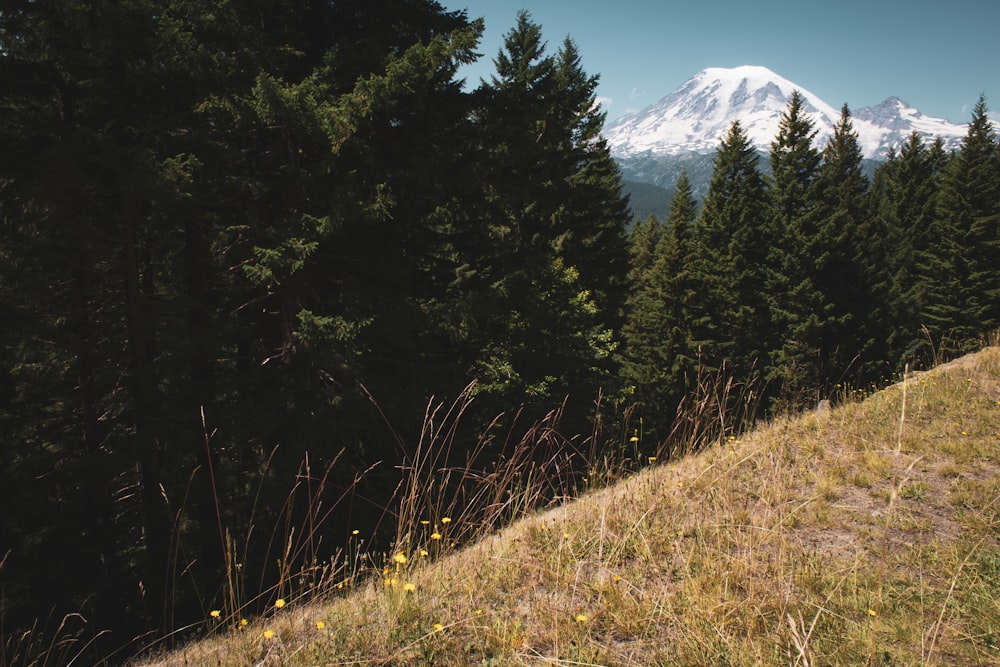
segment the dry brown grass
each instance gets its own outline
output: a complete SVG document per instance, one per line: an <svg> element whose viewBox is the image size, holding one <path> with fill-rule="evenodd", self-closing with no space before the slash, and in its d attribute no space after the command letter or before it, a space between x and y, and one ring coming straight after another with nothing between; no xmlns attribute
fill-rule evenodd
<svg viewBox="0 0 1000 667"><path fill-rule="evenodd" d="M500 532L432 560L419 558L420 545L413 546L405 564L389 561L384 573L348 593L308 605L294 602L242 630L226 633L144 665L748 665L1000 665L1000 349L988 348L957 362L913 377L863 400L848 400L830 412L780 419L739 438L728 438L693 456L644 470L614 485L524 519Z"/></svg>

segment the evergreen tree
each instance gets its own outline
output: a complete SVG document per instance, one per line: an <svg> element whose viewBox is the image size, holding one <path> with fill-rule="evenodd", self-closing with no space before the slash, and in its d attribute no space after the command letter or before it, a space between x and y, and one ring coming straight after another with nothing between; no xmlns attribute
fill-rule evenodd
<svg viewBox="0 0 1000 667"><path fill-rule="evenodd" d="M817 333L819 342L819 376L826 385L848 379L857 385L881 371L881 362L885 357L885 349L876 342L881 338L877 329L879 301L876 290L880 281L876 272L879 262L876 238L867 212L869 181L861 171L862 152L851 122L849 109L845 104L832 138L824 148L816 179L815 234L804 240L805 264L810 270L812 282L823 302L824 318Z"/></svg>
<svg viewBox="0 0 1000 667"><path fill-rule="evenodd" d="M666 233L666 225L655 215L650 215L646 220L635 223L628 236L628 247L630 258L630 268L627 276L629 292L625 302L625 320L622 331L623 348L619 350L622 361L622 375L626 393L631 394L641 393L640 386L651 383L651 377L659 370L658 366L650 367L645 363L652 353L649 349L659 347L658 321L663 311L660 295L651 283L653 265L657 260L660 244Z"/></svg>
<svg viewBox="0 0 1000 667"><path fill-rule="evenodd" d="M479 308L481 328L487 334L474 370L483 381L480 387L513 402L526 395L561 401L568 392L593 395L613 378L614 333L620 324L627 260L624 231L629 218L617 168L599 132L604 117L595 104L596 78L583 74L575 46L568 40L554 57L546 55L540 27L522 10L495 60L497 75L480 87L477 117L482 133L486 194L484 234L481 283L489 296Z"/></svg>
<svg viewBox="0 0 1000 667"><path fill-rule="evenodd" d="M923 309L923 316L934 339L940 344L950 341L956 351L972 350L981 335L1000 327L1000 195L996 137L984 97L980 97L959 152L949 163L943 175L934 231L928 255L927 271L923 277L927 290L927 302Z"/></svg>
<svg viewBox="0 0 1000 667"><path fill-rule="evenodd" d="M142 628L142 602L156 625L166 604L172 494L174 478L162 466L165 446L179 444L179 423L165 418L166 389L186 383L181 370L158 359L157 328L169 321L175 333L186 300L177 286L164 285L165 276L183 275L181 234L162 228L158 213L179 203L170 178L178 161L164 149L191 106L189 59L172 41L189 35L168 20L158 25L144 2L25 4L1 12L0 78L5 92L0 113L5 161L1 206L4 264L2 301L15 315L13 328L5 331L3 363L11 383L2 411L1 467L15 476L4 480L4 531L16 545L1 575L20 582L10 589L14 623L51 613L54 599L61 601L57 613L84 609L100 624L118 616L124 633ZM24 488L25 479L48 479L44 498ZM145 601L130 594L141 580L147 590ZM188 464L195 460L189 451L177 454ZM17 369L33 368L41 372L29 375ZM187 351L187 339L173 341Z"/></svg>
<svg viewBox="0 0 1000 667"><path fill-rule="evenodd" d="M290 569L320 555L273 545L256 524L302 536L307 510L290 496L304 451L318 467L337 458L343 447L353 463L390 451L373 433L383 428L357 384L365 380L378 389L402 385L395 399L419 416L433 382L399 382L431 366L433 379L462 377L446 357L448 328L434 317L448 307L460 199L477 187L447 191L459 153L475 154L468 102L453 75L471 57L481 26L426 0L395 0L375 13L364 1L294 4L127 0L123 2L16 3L0 12L0 146L9 157L0 168L0 314L7 316L0 349L0 464L3 486L0 536L16 546L2 568L5 626L31 625L31 618L79 610L120 639L202 616L206 584L219 585L227 547L221 526L245 546L244 580L268 586L278 548ZM24 484L46 478L45 494ZM407 356L412 346L427 350L425 358Z"/></svg>
<svg viewBox="0 0 1000 667"><path fill-rule="evenodd" d="M905 366L930 361L926 338L921 331L921 314L930 283L919 279L927 266L942 171L947 160L940 137L928 148L915 131L901 147L898 153L891 152L888 160L877 169L874 175L871 197L872 216L877 229L875 236L884 239L879 256L883 258L883 275L877 286L885 304L882 330L887 348L886 358L897 371Z"/></svg>
<svg viewBox="0 0 1000 667"><path fill-rule="evenodd" d="M566 38L556 56L557 98L553 102L554 110L562 116L560 124L566 137L564 147L556 146L555 154L564 158L567 176L562 182L561 204L555 215L556 224L564 228L565 238L557 249L581 274L581 280L602 312L605 326L617 331L622 323L622 304L627 288L625 277L628 265L625 231L629 222L628 202L624 195L620 171L601 132L607 116L597 101L598 76L585 73L577 47L571 39Z"/></svg>
<svg viewBox="0 0 1000 667"><path fill-rule="evenodd" d="M721 144L714 161L712 178L692 235L691 290L701 295L690 314L692 356L697 354L706 368L718 370L724 367L740 381L749 380L769 366L775 335L772 323L772 304L768 289L770 283L769 252L776 241L770 216L765 182L757 166L757 153L740 124L736 120Z"/></svg>
<svg viewBox="0 0 1000 667"><path fill-rule="evenodd" d="M627 276L630 288L630 295L634 295L645 279L650 268L655 260L657 247L666 232L666 227L662 221L654 215L650 215L646 220L638 222L631 229L628 236L628 247L630 258L630 267Z"/></svg>
<svg viewBox="0 0 1000 667"><path fill-rule="evenodd" d="M821 354L823 325L829 316L826 304L814 281L812 259L807 248L817 233L814 211L817 203L816 184L821 157L813 143L816 133L813 122L806 116L803 97L795 90L780 121L778 135L771 145L770 158L771 165L770 194L777 227L777 241L774 245L771 260L776 269L770 289L777 299L775 314L776 329L781 332L782 342L774 352L772 377L780 382L780 391L793 405L816 395L824 383Z"/></svg>
<svg viewBox="0 0 1000 667"><path fill-rule="evenodd" d="M623 373L626 382L634 388L649 434L665 433L669 429L678 404L692 384L696 370L696 352L690 347L689 312L698 295L693 292L689 272L689 236L698 211L686 173L681 172L668 214L666 232L654 235L645 230L661 224L653 218L639 226L633 242L633 256L642 259L633 265L633 291L628 303L628 315L623 334L625 350ZM652 256L648 257L648 242L652 236L659 236Z"/></svg>

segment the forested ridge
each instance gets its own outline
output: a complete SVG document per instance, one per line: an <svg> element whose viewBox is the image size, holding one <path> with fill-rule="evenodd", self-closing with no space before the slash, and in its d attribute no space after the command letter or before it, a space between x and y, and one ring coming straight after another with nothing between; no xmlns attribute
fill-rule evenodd
<svg viewBox="0 0 1000 667"><path fill-rule="evenodd" d="M488 80L463 88L457 70L474 59L483 23L425 0L343 0L319 2L144 0L43 3L3 0L0 9L0 584L4 633L79 610L104 650L171 631L206 615L237 560L249 601L295 572L329 558L360 527L374 540L395 533L389 508L399 471L419 439L429 400L450 401L468 387L475 399L463 426L471 443L488 427L514 432L557 409L566 443L615 448L641 423L645 442L667 437L677 407L706 374L717 373L747 387L757 413L798 407L836 394L837 385L865 386L948 349L960 352L1000 325L1000 149L981 99L960 152L951 155L914 137L867 179L846 106L837 134L821 152L796 96L771 147L767 178L738 123L719 148L708 194L698 203L682 175L669 210L631 229L619 172L600 134L605 117L595 102L597 77L586 73L571 38L551 49L528 13L518 14Z"/></svg>

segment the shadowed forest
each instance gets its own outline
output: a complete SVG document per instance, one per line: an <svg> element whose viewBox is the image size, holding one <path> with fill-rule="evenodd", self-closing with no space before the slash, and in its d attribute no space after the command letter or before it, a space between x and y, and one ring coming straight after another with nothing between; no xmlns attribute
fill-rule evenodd
<svg viewBox="0 0 1000 667"><path fill-rule="evenodd" d="M207 616L236 570L248 608L269 606L275 583L324 566L357 530L374 546L395 538L400 477L426 432L428 406L470 396L449 456L484 468L514 454L510 445L548 424L533 456L550 460L555 447L571 453L550 495L562 496L573 486L574 462L668 441L680 409L713 378L731 388L718 408L754 418L815 405L852 387L881 386L904 370L972 349L1000 324L1000 150L984 98L975 109L961 150L951 154L914 136L867 178L847 106L832 141L820 147L795 95L770 148L768 177L738 122L719 147L707 195L696 202L683 174L668 211L640 222L630 220L620 174L600 134L605 118L595 100L597 76L587 73L571 38L551 46L526 11L516 16L499 54L477 53L482 22L428 0L282 2L275 0L155 0L34 2L0 2L0 604L3 640L33 627L42 645L70 612L95 654L107 655L139 638L148 643ZM463 86L457 70L481 56L493 58L495 75Z"/></svg>

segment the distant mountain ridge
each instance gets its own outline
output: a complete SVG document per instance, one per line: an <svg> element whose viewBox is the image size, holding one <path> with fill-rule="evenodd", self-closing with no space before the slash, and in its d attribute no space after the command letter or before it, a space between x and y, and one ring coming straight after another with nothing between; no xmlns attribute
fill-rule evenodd
<svg viewBox="0 0 1000 667"><path fill-rule="evenodd" d="M840 117L840 106L835 108L807 89L782 77L765 67L742 66L734 68L709 68L700 72L662 99L640 111L628 114L607 124L603 133L613 155L620 165L630 193L637 194L635 184L653 184L666 190L662 199L667 201L681 171L687 172L694 195L699 198L705 194L711 175L713 155L737 118L749 138L764 156L778 133L778 126L793 91L798 90L803 98L805 112L815 123L817 148L824 147ZM864 169L869 173L916 130L928 144L940 135L946 150L958 149L968 127L924 115L897 97L890 97L878 105L851 110L851 119L865 158ZM643 217L660 206L648 191L643 191L644 206L634 201L633 215ZM769 167L766 159L761 159L760 168L766 173ZM665 208L657 214L665 215Z"/></svg>
<svg viewBox="0 0 1000 667"><path fill-rule="evenodd" d="M761 66L743 66L734 68L709 68L700 72L662 99L640 111L628 114L608 124L603 133L615 158L632 158L645 154L654 156L714 153L734 120L738 119L752 142L762 151L767 151L778 130L778 124L793 91L798 90L805 102L804 109L815 124L817 147L822 147L832 134L840 115L839 105L835 108L808 90ZM929 143L939 136L944 140L946 149L956 149L966 132L966 125L956 125L946 120L926 116L898 98L890 97L878 105L851 110L853 125L866 158L884 161L891 147L899 147L915 130Z"/></svg>

